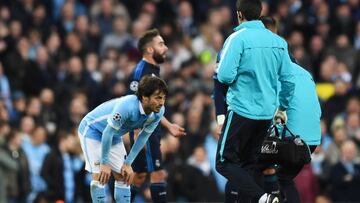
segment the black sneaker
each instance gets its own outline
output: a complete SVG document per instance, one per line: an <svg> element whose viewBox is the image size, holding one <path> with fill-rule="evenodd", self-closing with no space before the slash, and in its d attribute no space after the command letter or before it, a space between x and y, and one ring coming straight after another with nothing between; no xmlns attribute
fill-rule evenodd
<svg viewBox="0 0 360 203"><path fill-rule="evenodd" d="M267 196L266 203L280 203L280 201L278 197L274 195L270 194Z"/></svg>

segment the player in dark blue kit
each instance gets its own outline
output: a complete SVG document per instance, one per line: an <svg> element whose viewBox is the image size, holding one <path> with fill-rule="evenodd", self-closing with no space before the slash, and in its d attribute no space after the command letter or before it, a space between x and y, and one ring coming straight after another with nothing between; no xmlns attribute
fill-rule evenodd
<svg viewBox="0 0 360 203"><path fill-rule="evenodd" d="M132 191L132 196L136 195L137 188L138 188L144 183L147 173L150 173L150 189L153 202L157 203L166 202L166 173L162 167L162 163L160 147L161 132L158 126L150 137L145 148L136 158L132 166L136 175L134 179ZM168 48L159 33L157 29L151 29L153 30L146 31L140 39L139 38L138 48L142 55L142 59L136 66L129 79L129 93L134 93L137 89L138 83L143 76L148 75L160 76L160 69L159 65L165 61L166 55ZM186 134L184 128L169 122L164 116L161 120L161 124L170 132L170 134L176 137L184 136ZM130 141L134 144L134 132L130 133Z"/></svg>

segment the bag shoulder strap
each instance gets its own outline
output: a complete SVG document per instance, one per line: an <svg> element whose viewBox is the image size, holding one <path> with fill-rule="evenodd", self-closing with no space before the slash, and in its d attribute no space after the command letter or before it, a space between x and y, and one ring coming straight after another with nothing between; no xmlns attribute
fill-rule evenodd
<svg viewBox="0 0 360 203"><path fill-rule="evenodd" d="M300 137L298 135L294 135L286 125L287 124L283 124L283 128L282 135L280 136L285 137L286 136L286 132L289 132L292 137Z"/></svg>

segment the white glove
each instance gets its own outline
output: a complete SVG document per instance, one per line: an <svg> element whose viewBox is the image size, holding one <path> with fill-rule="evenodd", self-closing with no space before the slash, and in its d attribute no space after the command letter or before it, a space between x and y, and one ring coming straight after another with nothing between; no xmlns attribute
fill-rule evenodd
<svg viewBox="0 0 360 203"><path fill-rule="evenodd" d="M278 123L280 122L286 124L287 122L287 116L286 111L284 111L277 109L277 111L275 113L273 120L274 123Z"/></svg>

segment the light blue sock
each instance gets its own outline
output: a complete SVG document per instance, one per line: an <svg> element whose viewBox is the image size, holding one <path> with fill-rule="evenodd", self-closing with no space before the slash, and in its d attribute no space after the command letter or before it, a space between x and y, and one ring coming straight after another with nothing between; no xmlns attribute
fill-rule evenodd
<svg viewBox="0 0 360 203"><path fill-rule="evenodd" d="M115 201L118 203L130 203L131 201L131 197L130 186L127 186L125 182L121 181L115 181L114 194Z"/></svg>
<svg viewBox="0 0 360 203"><path fill-rule="evenodd" d="M90 190L92 201L94 203L104 203L106 202L106 198L105 185L100 184L100 182L98 181L96 181L92 180L90 186Z"/></svg>

